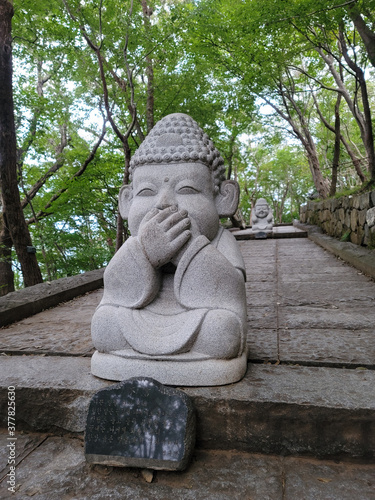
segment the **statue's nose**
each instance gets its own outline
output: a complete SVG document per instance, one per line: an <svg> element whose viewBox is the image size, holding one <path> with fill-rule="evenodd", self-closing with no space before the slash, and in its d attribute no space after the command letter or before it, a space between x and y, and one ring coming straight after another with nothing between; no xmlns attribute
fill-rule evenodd
<svg viewBox="0 0 375 500"><path fill-rule="evenodd" d="M176 202L175 197L172 191L168 189L166 189L161 192L156 204L156 208L160 210L162 210L169 207L169 206L176 205Z"/></svg>

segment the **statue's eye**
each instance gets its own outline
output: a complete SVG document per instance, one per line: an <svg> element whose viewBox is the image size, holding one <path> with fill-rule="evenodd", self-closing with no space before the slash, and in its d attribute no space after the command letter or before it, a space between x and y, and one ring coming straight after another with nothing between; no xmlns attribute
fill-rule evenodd
<svg viewBox="0 0 375 500"><path fill-rule="evenodd" d="M179 188L177 192L179 194L187 195L188 194L195 194L200 192L199 190L194 187L190 186L183 186Z"/></svg>
<svg viewBox="0 0 375 500"><path fill-rule="evenodd" d="M143 188L138 191L137 196L152 196L156 195L156 193L153 189L149 188Z"/></svg>

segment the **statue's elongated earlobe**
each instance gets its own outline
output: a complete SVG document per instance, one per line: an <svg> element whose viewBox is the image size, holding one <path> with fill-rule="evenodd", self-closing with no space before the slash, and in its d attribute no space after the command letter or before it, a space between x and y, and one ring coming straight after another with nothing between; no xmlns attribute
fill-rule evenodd
<svg viewBox="0 0 375 500"><path fill-rule="evenodd" d="M229 217L233 216L237 209L239 201L239 196L240 190L239 186L237 182L232 180L227 180L222 182L220 187L220 191L216 197L215 201L217 210L220 217Z"/></svg>
<svg viewBox="0 0 375 500"><path fill-rule="evenodd" d="M132 190L132 186L130 185L124 185L121 189L119 195L119 209L121 216L124 220L128 219L129 212L132 201L133 192Z"/></svg>

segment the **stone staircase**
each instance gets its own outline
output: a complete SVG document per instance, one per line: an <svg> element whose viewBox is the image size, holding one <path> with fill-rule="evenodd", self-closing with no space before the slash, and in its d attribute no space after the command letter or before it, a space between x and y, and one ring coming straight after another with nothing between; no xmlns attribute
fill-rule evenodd
<svg viewBox="0 0 375 500"><path fill-rule="evenodd" d="M260 465L252 483L259 496L251 496L249 486L240 485L233 498L338 498L373 498L370 478L375 456L375 282L306 238L240 241L248 273L249 363L246 377L236 384L217 387L182 388L193 399L197 412L197 454L192 468L185 473L173 473L165 483L166 489L137 490L136 485L125 495L125 485L116 498L226 498L224 489L234 483L236 470L251 471L251 463L259 462L278 468L277 488L269 484L269 497L262 489L267 480ZM0 401L2 425L6 429L7 387L16 386L17 433L21 441L30 433L28 444L22 447L19 458L26 463L28 445L32 456L50 443L72 450L82 439L89 400L95 392L112 383L93 377L90 372L90 356L93 351L89 333L90 317L102 293L100 289L2 328L0 339ZM327 496L331 480L323 474L305 496L298 496L296 473L287 468L293 463L301 471L309 462L310 472L330 466L337 496ZM208 490L206 496L198 496L199 463L223 475L231 471L232 480ZM113 498L103 493L96 497L93 492L87 496L64 477L67 493L61 496L47 496L46 485L34 498ZM345 460L346 471L316 460ZM20 498L26 498L25 491L33 492L31 479L25 480L28 489L20 489ZM134 478L129 471L114 471L114 476ZM80 474L87 470L81 450ZM341 489L350 476L354 486ZM206 476L201 485L204 492L210 478ZM359 472L355 479L349 474L356 466ZM95 470L87 472L95 485ZM368 253L368 262L373 261L375 270L375 256ZM165 473L158 473L158 480L163 484ZM184 481L191 480L191 491ZM107 489L111 483L103 479ZM106 475L104 469L96 473ZM239 491L248 492L241 497ZM335 481L340 476L340 486Z"/></svg>

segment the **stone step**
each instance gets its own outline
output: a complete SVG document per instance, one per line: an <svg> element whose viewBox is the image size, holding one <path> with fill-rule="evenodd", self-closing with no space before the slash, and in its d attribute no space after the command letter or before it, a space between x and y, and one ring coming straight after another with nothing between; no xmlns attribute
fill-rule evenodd
<svg viewBox="0 0 375 500"><path fill-rule="evenodd" d="M250 364L246 375L242 381L226 386L214 387L182 388L192 398L197 411L197 447L203 449L237 450L243 452L288 455L306 455L322 458L349 457L375 461L375 372L370 370L267 364ZM0 356L0 404L2 419L2 426L6 427L7 388L13 385L16 389L16 407L17 431L24 429L47 432L67 432L80 433L84 431L89 400L95 392L112 383L93 377L90 372L90 359L85 357L31 356Z"/></svg>
<svg viewBox="0 0 375 500"><path fill-rule="evenodd" d="M91 271L75 276L62 278L50 282L46 282L15 291L0 298L0 327L5 326L36 314L44 310L55 306L61 303L97 289L103 286L103 280L104 268Z"/></svg>
<svg viewBox="0 0 375 500"><path fill-rule="evenodd" d="M274 226L271 232L264 235L265 239L274 239L297 238L307 238L309 233L305 230L295 227L291 224L284 224L286 225ZM237 240L255 240L259 238L253 233L251 228L241 229L231 229L232 233Z"/></svg>
<svg viewBox="0 0 375 500"><path fill-rule="evenodd" d="M127 499L136 500L194 500L198 499L215 500L246 500L250 499L281 500L321 499L342 500L374 500L374 465L344 462L323 461L315 459L253 454L235 451L202 450L196 449L189 467L184 472L157 471L145 473L139 469L113 467L91 466L85 461L82 439L68 436L52 436L36 433L20 434L16 444L16 459L15 492L7 491L7 467L0 468L0 497L15 500L35 499L40 500L59 500L63 499L100 500L104 499L119 500ZM6 433L0 431L0 450L6 450L8 442Z"/></svg>

